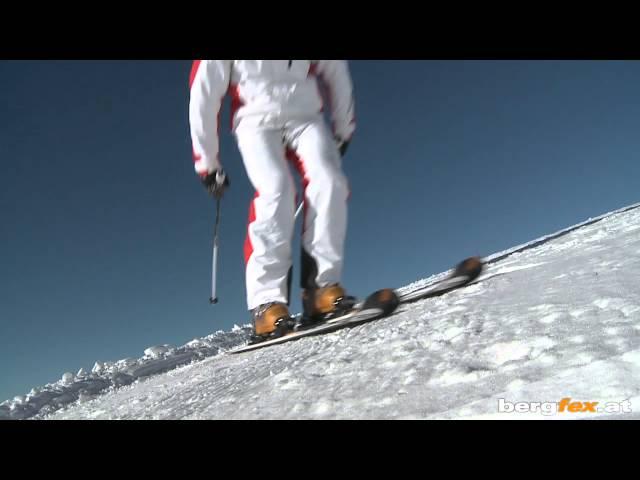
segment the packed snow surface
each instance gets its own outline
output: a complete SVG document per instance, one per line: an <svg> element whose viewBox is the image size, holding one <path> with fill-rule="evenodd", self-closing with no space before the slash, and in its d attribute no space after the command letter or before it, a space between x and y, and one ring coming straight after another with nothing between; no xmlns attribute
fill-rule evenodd
<svg viewBox="0 0 640 480"><path fill-rule="evenodd" d="M437 298L402 306L394 316L359 326L238 355L228 355L226 351L247 341L249 326L237 327L229 332L219 332L177 348L165 345L148 348L141 359L127 359L112 363L97 363L91 372L65 373L60 381L0 404L0 418L97 419L517 419L640 418L640 289L637 283L640 261L640 205L634 205L486 258L487 268L477 283ZM400 289L405 292L440 278L448 272L443 272Z"/></svg>

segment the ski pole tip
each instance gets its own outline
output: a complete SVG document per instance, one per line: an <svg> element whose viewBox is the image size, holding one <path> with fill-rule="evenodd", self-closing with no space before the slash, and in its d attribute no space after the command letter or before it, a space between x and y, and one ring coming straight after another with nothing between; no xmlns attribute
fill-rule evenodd
<svg viewBox="0 0 640 480"><path fill-rule="evenodd" d="M210 304L217 304L218 302L218 298L215 298L211 297L210 300Z"/></svg>

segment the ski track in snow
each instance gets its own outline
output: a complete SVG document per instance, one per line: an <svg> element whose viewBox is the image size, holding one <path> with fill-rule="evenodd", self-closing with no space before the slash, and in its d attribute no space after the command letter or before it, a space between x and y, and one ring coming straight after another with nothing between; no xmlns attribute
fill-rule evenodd
<svg viewBox="0 0 640 480"><path fill-rule="evenodd" d="M438 298L401 306L394 316L364 325L232 357L220 353L246 339L247 328L219 335L216 350L210 338L206 359L194 358L190 364L161 373L152 365L147 375L134 381L139 362L129 361L129 383L96 396L88 394L71 403L58 400L59 411L51 407L32 418L69 419L371 419L528 418L551 419L601 418L640 418L640 291L636 285L636 273L640 268L640 208L603 216L544 243L531 242L532 248L520 247L488 257L494 260L476 283ZM583 402L630 402L632 413L501 413L498 409L500 399L507 402L557 402L566 397ZM0 417L28 417L28 397L0 405ZM173 350L148 351L149 360L171 362ZM445 272L401 288L405 293L443 276Z"/></svg>

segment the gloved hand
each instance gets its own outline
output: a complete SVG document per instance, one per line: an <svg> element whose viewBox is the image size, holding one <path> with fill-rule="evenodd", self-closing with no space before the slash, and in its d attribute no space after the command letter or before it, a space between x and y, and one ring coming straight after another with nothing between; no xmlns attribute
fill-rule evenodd
<svg viewBox="0 0 640 480"><path fill-rule="evenodd" d="M335 138L339 152L343 158L349 146L349 141L343 140L339 137L335 137Z"/></svg>
<svg viewBox="0 0 640 480"><path fill-rule="evenodd" d="M223 170L219 169L206 176L202 178L202 182L206 189L210 195L217 199L221 199L223 196L226 190L230 185L229 178Z"/></svg>

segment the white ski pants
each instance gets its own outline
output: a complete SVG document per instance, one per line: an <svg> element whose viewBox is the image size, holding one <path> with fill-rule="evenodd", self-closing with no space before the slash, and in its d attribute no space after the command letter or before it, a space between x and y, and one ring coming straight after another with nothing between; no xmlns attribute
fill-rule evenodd
<svg viewBox="0 0 640 480"><path fill-rule="evenodd" d="M249 224L244 247L246 275L247 304L250 311L262 304L277 301L289 304L292 261L292 243L294 231L296 203L296 190L290 166L294 167L303 178L304 194L304 207L302 241L302 261L301 288L320 287L340 282L343 265L343 255L347 226L347 202L350 194L348 182L342 170L342 161L335 142L321 115L309 121L290 121L281 129L242 122L235 131L239 149L250 181L256 192L249 211Z"/></svg>

